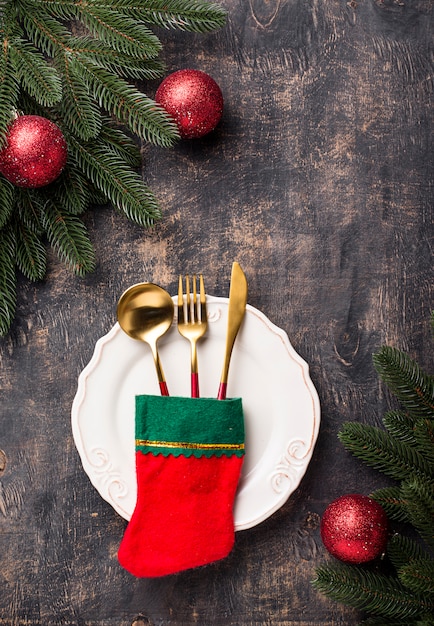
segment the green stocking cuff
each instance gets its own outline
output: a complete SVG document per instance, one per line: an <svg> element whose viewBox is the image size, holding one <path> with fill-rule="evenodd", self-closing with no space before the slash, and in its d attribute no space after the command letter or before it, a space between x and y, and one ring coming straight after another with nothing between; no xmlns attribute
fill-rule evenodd
<svg viewBox="0 0 434 626"><path fill-rule="evenodd" d="M136 397L136 416L135 421L136 449L146 453L180 456L234 456L242 457L244 453L244 424L242 402L241 398L225 399L176 397L140 395Z"/></svg>

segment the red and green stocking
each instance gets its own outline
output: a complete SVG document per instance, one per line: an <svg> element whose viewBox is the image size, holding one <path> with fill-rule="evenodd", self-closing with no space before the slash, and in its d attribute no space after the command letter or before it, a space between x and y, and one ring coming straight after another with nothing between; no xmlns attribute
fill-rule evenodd
<svg viewBox="0 0 434 626"><path fill-rule="evenodd" d="M136 577L158 577L203 565L227 557L234 543L233 506L244 454L244 428L242 403L240 398L221 401L209 398L190 398L155 396L137 396L136 401L136 468L138 489L136 506L121 543L118 554L119 563Z"/></svg>

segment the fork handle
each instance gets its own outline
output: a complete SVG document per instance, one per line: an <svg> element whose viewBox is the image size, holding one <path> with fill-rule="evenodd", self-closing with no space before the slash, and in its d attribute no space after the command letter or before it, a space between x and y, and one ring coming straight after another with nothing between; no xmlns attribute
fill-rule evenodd
<svg viewBox="0 0 434 626"><path fill-rule="evenodd" d="M169 392L168 389L167 384L165 381L161 381L160 383L159 381L160 392L162 396L169 396Z"/></svg>
<svg viewBox="0 0 434 626"><path fill-rule="evenodd" d="M199 382L198 373L196 372L192 372L191 375L191 397L194 398L199 398Z"/></svg>

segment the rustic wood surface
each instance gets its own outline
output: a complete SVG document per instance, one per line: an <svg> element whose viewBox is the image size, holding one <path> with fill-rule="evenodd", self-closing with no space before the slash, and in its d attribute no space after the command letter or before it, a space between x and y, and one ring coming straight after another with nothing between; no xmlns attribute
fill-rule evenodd
<svg viewBox="0 0 434 626"><path fill-rule="evenodd" d="M165 216L155 229L146 233L109 209L93 211L85 217L99 258L96 272L84 279L73 277L52 254L47 279L40 285L20 280L17 318L8 337L0 340L0 624L11 626L135 626L312 625L358 624L359 613L322 598L310 585L316 567L328 558L319 536L319 518L329 501L348 492L368 493L386 481L345 452L336 437L342 422L353 419L377 425L391 401L374 372L371 354L386 343L408 351L428 372L433 370L430 313L433 306L432 237L433 176L432 125L434 5L431 0L223 0L229 19L224 30L207 35L160 32L168 71L190 66L209 72L221 86L225 100L224 120L214 133L201 141L182 142L171 150L143 146L143 175L161 202ZM238 259L249 279L249 302L285 330L298 353L307 361L322 403L322 424L313 459L299 488L282 508L258 527L237 533L235 549L226 560L207 568L156 580L136 580L118 566L116 554L126 523L99 495L84 472L71 435L70 412L80 372L90 360L96 341L114 325L117 298L126 287L141 280L153 280L175 294L179 272L203 270L210 295L227 296L231 262ZM157 85L149 84L142 89L153 96Z"/></svg>

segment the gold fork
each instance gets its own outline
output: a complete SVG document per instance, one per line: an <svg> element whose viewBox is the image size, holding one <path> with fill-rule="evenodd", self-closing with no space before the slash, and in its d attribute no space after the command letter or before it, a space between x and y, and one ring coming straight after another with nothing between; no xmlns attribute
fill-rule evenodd
<svg viewBox="0 0 434 626"><path fill-rule="evenodd" d="M186 304L186 312L184 306L183 283L182 276L179 276L178 301L178 330L182 336L188 339L191 345L191 397L195 398L199 398L199 385L197 351L197 341L206 334L207 326L207 314L205 290L203 276L199 275L200 293L199 302L198 299L196 274L192 278L192 285L193 291L191 296L190 289L190 279L188 274L185 278Z"/></svg>

